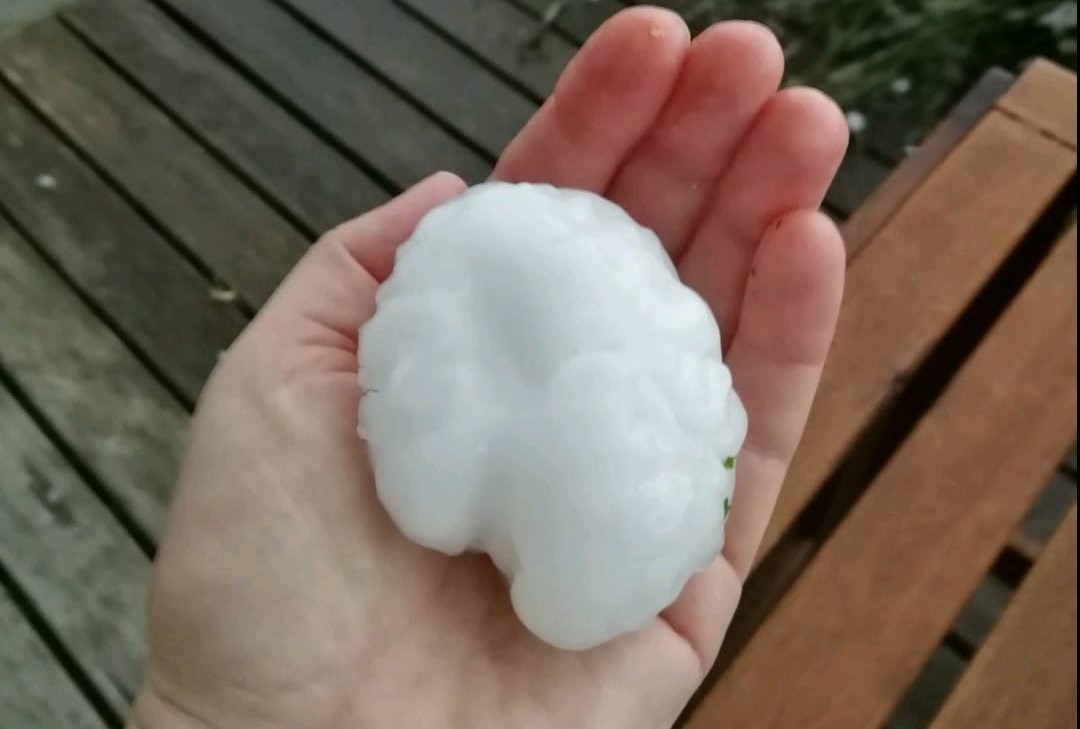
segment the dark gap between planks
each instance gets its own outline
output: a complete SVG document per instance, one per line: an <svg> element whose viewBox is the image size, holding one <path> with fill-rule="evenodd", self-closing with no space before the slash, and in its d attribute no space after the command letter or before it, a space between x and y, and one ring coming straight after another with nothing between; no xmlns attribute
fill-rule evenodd
<svg viewBox="0 0 1080 729"><path fill-rule="evenodd" d="M403 187L395 182L371 163L353 150L311 115L251 69L225 46L182 13L174 9L164 0L146 0L159 10L211 53L221 59L250 84L286 111L319 139L358 167L390 195L396 195L403 191Z"/></svg>
<svg viewBox="0 0 1080 729"><path fill-rule="evenodd" d="M545 97L532 89L512 74L504 70L497 64L488 59L485 55L476 51L463 41L433 21L406 1L400 0L391 0L394 4L420 24L424 26L442 38L459 52L471 59L532 103L537 106L543 103ZM506 3L509 9L517 6ZM528 27L523 21L522 28Z"/></svg>
<svg viewBox="0 0 1080 729"><path fill-rule="evenodd" d="M0 359L0 386L8 391L14 400L33 422L49 442L64 458L71 468L112 516L121 526L123 530L136 544L141 552L152 560L156 551L156 545L153 536L140 526L119 500L106 488L101 480L52 424L50 420L33 401Z"/></svg>
<svg viewBox="0 0 1080 729"><path fill-rule="evenodd" d="M257 178L247 172L206 138L200 130L170 108L161 97L115 60L62 14L59 19L61 25L116 75L135 90L182 132L203 148L212 159L237 178L271 209L301 234L313 241L320 233L292 211Z"/></svg>
<svg viewBox="0 0 1080 729"><path fill-rule="evenodd" d="M426 118L469 150L485 161L490 166L494 164L496 158L481 145L464 133L451 121L439 115L423 100L396 82L380 69L367 61L362 56L328 32L318 23L284 0L267 0L294 19L297 23L328 46L339 53L421 112Z"/></svg>
<svg viewBox="0 0 1080 729"><path fill-rule="evenodd" d="M898 391L882 407L795 522L746 581L741 602L715 664L682 713L676 726L682 726L768 616L795 580L904 441L945 390L950 381L1038 267L1074 215L1075 173L925 358L907 377L897 381ZM1011 549L1005 549L994 572L1017 584L1027 569L1028 561Z"/></svg>
<svg viewBox="0 0 1080 729"><path fill-rule="evenodd" d="M100 164L63 129L49 118L34 100L0 73L0 86L8 90L36 120L42 126L57 139L59 145L67 149L131 209L211 284L218 280L214 273L177 235L118 180ZM232 304L242 311L247 318L254 317L255 307L238 295Z"/></svg>
<svg viewBox="0 0 1080 729"><path fill-rule="evenodd" d="M83 670L74 656L67 648L61 639L50 627L47 620L37 609L32 599L25 594L0 560L0 591L7 594L16 608L45 646L51 656L106 725L112 729L121 729L124 718L116 714L103 695L98 691L89 675ZM0 386L6 385L6 379L0 370Z"/></svg>

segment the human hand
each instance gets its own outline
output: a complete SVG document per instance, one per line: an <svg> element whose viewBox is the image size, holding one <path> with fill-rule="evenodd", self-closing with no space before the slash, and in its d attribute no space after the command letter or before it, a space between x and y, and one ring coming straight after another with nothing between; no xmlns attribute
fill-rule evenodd
<svg viewBox="0 0 1080 729"><path fill-rule="evenodd" d="M494 173L499 180L544 182L602 192L660 235L686 283L703 295L720 322L727 361L750 421L723 555L693 579L675 604L644 629L586 652L560 652L533 638L514 617L504 584L482 556L447 557L415 546L400 535L376 500L371 470L355 430L359 396L356 331L373 314L375 288L391 271L394 250L428 209L462 191L464 183L445 173L429 179L387 205L328 233L314 246L225 356L204 390L153 576L148 677L130 720L136 728L222 727L513 726L662 727L674 720L715 659L806 419L835 325L843 281L844 251L836 228L817 210L848 140L843 117L827 98L809 90L778 91L783 55L769 32L746 22L718 24L690 43L682 21L666 11L639 8L622 12L598 31L567 70L555 93L505 152Z"/></svg>

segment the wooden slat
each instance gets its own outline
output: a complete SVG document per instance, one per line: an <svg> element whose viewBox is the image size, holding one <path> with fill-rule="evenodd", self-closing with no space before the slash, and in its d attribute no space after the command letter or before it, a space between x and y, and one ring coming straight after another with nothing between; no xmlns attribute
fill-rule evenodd
<svg viewBox="0 0 1080 729"><path fill-rule="evenodd" d="M596 28L612 15L626 7L615 0L590 0L586 2L579 0L570 0L553 24L554 28L566 34L578 43L583 43ZM539 17L543 17L557 0L520 0L520 4L530 9Z"/></svg>
<svg viewBox="0 0 1080 729"><path fill-rule="evenodd" d="M1059 65L1044 59L1038 59L1029 65L1011 89L998 101L998 108L1020 118L1075 149L1077 130L1077 87L1075 74Z"/></svg>
<svg viewBox="0 0 1080 729"><path fill-rule="evenodd" d="M18 103L4 88L0 89L0 207L27 233L82 294L108 313L118 330L145 355L152 353L165 380L192 401L216 361L216 353L228 346L246 321L237 308L210 300L208 281ZM13 324L12 318L33 314L5 308L0 314L0 321ZM23 348L19 341L7 342L0 336L0 342ZM46 314L50 304L47 299L42 302ZM15 292L0 292L0 298ZM5 331L20 331L15 325Z"/></svg>
<svg viewBox="0 0 1080 729"><path fill-rule="evenodd" d="M893 399L897 381L905 379L936 344L1075 171L1075 156L1066 148L998 112L991 112L908 200L850 266L837 333L804 436L782 491L760 554L767 553L819 489L875 415Z"/></svg>
<svg viewBox="0 0 1080 729"><path fill-rule="evenodd" d="M161 0L167 6L214 42L215 46L285 101L293 112L330 135L398 187L404 188L439 170L453 171L472 183L485 179L491 170L489 162L457 140L393 90L317 37L282 9L267 0L230 0L227 4L213 0Z"/></svg>
<svg viewBox="0 0 1080 729"><path fill-rule="evenodd" d="M141 95L134 90L54 20L32 26L0 50L0 72L31 99L32 103L138 200L179 239L188 250L253 306L262 304L306 248L306 239Z"/></svg>
<svg viewBox="0 0 1080 729"><path fill-rule="evenodd" d="M105 724L57 663L44 644L5 592L0 591L0 677L0 726L24 729L53 729L58 726L67 729L105 729Z"/></svg>
<svg viewBox="0 0 1080 729"><path fill-rule="evenodd" d="M64 21L151 94L156 102L194 131L221 156L231 162L271 198L317 234L386 200L388 194L353 164L178 27L157 8L143 0L102 0L78 4L63 13Z"/></svg>
<svg viewBox="0 0 1080 729"><path fill-rule="evenodd" d="M933 729L1014 729L1063 729L1076 726L1077 714L1076 691L1076 660L1077 521L1075 505L1058 529L1047 549L1024 582L985 644L978 653L932 726Z"/></svg>
<svg viewBox="0 0 1080 729"><path fill-rule="evenodd" d="M1047 475L1056 467L1062 451L1075 438L1076 356L1076 228L1060 242L855 507L822 548L805 572L691 718L690 727L751 726L761 729L867 729L879 727L929 657L1010 536Z"/></svg>
<svg viewBox="0 0 1080 729"><path fill-rule="evenodd" d="M145 610L150 563L5 389L0 389L0 470L4 475L4 485L0 492L0 562L20 588L118 716L126 713L139 686L144 658Z"/></svg>
<svg viewBox="0 0 1080 729"><path fill-rule="evenodd" d="M118 339L77 300L69 288L0 217L0 364L66 444L108 488L111 495L147 536L156 534L163 521L165 507L177 470L188 418L181 406L146 371ZM140 305L150 307L151 298L148 293Z"/></svg>
<svg viewBox="0 0 1080 729"><path fill-rule="evenodd" d="M535 111L533 102L390 0L366 0L362 3L344 3L339 0L283 0L286 4L302 14L313 24L387 79L495 159Z"/></svg>
<svg viewBox="0 0 1080 729"><path fill-rule="evenodd" d="M552 91L563 69L577 51L577 46L555 33L545 35L535 50L528 50L523 46L535 31L535 18L505 0L399 0L405 5L495 67L528 88L538 98L544 98Z"/></svg>
<svg viewBox="0 0 1080 729"><path fill-rule="evenodd" d="M1012 85L1013 77L1000 69L992 69L983 76L928 136L924 142L910 155L862 202L845 223L843 232L850 259L854 258L929 175L993 107L997 100Z"/></svg>

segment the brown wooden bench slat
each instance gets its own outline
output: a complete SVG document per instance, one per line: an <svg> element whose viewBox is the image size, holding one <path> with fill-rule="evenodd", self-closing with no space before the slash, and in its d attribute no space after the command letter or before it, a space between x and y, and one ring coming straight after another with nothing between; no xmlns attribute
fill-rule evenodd
<svg viewBox="0 0 1080 729"><path fill-rule="evenodd" d="M144 657L145 609L150 566L147 557L143 554L6 390L0 388L0 470L4 475L4 488L0 490L0 551L4 556L5 569L117 715L125 714L140 685Z"/></svg>
<svg viewBox="0 0 1080 729"><path fill-rule="evenodd" d="M1076 664L1077 519L1074 506L1023 583L992 633L976 656L933 724L931 729L1015 729L1060 729L1077 725Z"/></svg>
<svg viewBox="0 0 1080 729"><path fill-rule="evenodd" d="M1077 94L1075 73L1045 59L1038 59L1029 65L1018 81L998 102L998 108L1028 122L1062 142L1075 149L1077 132Z"/></svg>
<svg viewBox="0 0 1080 729"><path fill-rule="evenodd" d="M166 501L171 493L189 417L176 400L149 374L129 350L77 299L72 291L0 217L0 364L61 440L102 483L110 496L147 537L156 534L164 519ZM141 306L150 306L148 293Z"/></svg>
<svg viewBox="0 0 1080 729"><path fill-rule="evenodd" d="M426 108L433 114L484 150L494 160L528 120L536 108L535 103L390 0L366 0L362 3L343 3L338 0L282 0L285 4L302 14L313 24Z"/></svg>
<svg viewBox="0 0 1080 729"><path fill-rule="evenodd" d="M30 729L50 729L54 727L69 729L106 729L105 723L81 694L7 594L0 589L0 677L0 726ZM0 409L4 395L0 392Z"/></svg>
<svg viewBox="0 0 1080 729"><path fill-rule="evenodd" d="M485 179L490 171L489 161L467 147L393 90L305 28L296 19L267 0L231 0L226 4L215 0L161 0L167 6L214 43L217 49L258 79L310 125L322 130L400 189L409 186L437 170L450 170L475 183Z"/></svg>
<svg viewBox="0 0 1080 729"><path fill-rule="evenodd" d="M999 69L990 69L972 88L928 136L925 141L861 202L859 206L845 222L843 232L850 259L854 258L926 178L976 125L1013 83L1013 76Z"/></svg>
<svg viewBox="0 0 1080 729"><path fill-rule="evenodd" d="M528 50L524 46L534 31L536 20L530 15L505 0L397 0L501 71L519 82L538 98L545 98L551 93L563 69L577 51L577 46L558 34L548 34L542 38L536 49Z"/></svg>
<svg viewBox="0 0 1080 729"><path fill-rule="evenodd" d="M874 416L893 399L903 381L963 311L1074 173L1075 157L1066 148L998 112L992 112L953 151L885 225L850 266L837 333L805 434L782 490L760 554L767 554L821 487Z"/></svg>
<svg viewBox="0 0 1080 729"><path fill-rule="evenodd" d="M880 726L927 659L1018 524L1023 513L1075 434L1075 411L1066 405L1076 397L1076 228L1057 245L870 488L818 553L799 580L691 718L690 727L751 726L761 729L867 729Z"/></svg>
<svg viewBox="0 0 1080 729"><path fill-rule="evenodd" d="M389 195L367 175L247 81L187 34L157 8L143 0L96 0L75 5L63 14L66 23L151 94L157 103L198 134L201 140L246 175L248 180L316 234L385 201Z"/></svg>
<svg viewBox="0 0 1080 729"><path fill-rule="evenodd" d="M178 239L186 249L251 305L260 306L308 246L304 237L153 105L121 79L76 38L54 20L37 24L4 46L0 59L0 71L46 116L115 179Z"/></svg>
<svg viewBox="0 0 1080 729"><path fill-rule="evenodd" d="M184 393L191 403L216 361L216 353L228 346L246 321L238 309L210 301L208 281L66 147L42 126L4 87L0 89L0 207L25 231L78 291L106 313L129 342L146 357L153 353L160 374L173 389ZM0 343L29 357L33 349L24 349L19 341L0 338ZM7 307L0 314L0 320L29 314ZM152 299L166 303L162 306L147 306ZM51 306L47 299L40 301L46 313ZM14 325L3 330L17 333Z"/></svg>

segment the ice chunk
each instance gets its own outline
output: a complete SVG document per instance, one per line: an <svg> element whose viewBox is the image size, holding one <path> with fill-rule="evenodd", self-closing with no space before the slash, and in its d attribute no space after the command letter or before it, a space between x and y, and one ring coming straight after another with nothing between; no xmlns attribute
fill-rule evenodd
<svg viewBox="0 0 1080 729"><path fill-rule="evenodd" d="M378 497L399 529L413 541L453 556L469 549L487 552L509 580L513 606L525 626L541 639L561 649L585 649L644 626L675 599L689 578L718 554L734 482L734 458L746 435L747 419L721 355L721 335L705 302L681 283L659 240L613 203L591 193L530 184L485 183L430 212L399 250L394 272L377 293L377 313L361 332L360 377L364 390L359 424L373 460Z"/></svg>

